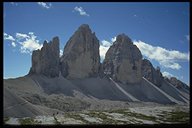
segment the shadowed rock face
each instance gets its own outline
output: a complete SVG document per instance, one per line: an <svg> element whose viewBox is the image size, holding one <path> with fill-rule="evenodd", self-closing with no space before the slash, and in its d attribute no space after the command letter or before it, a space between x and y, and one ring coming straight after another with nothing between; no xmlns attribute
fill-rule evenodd
<svg viewBox="0 0 192 128"><path fill-rule="evenodd" d="M161 74L160 69L158 66L157 69L155 69L149 60L145 59L143 59L142 62L142 69L141 67L142 71L142 76L144 77L151 82L158 86L161 86L163 79L162 72Z"/></svg>
<svg viewBox="0 0 192 128"><path fill-rule="evenodd" d="M48 43L45 40L43 46L41 49L42 50L37 50L33 51L32 56L32 66L30 70L29 74L41 74L48 77L55 77L59 76L59 39L58 37L54 37L53 40Z"/></svg>
<svg viewBox="0 0 192 128"><path fill-rule="evenodd" d="M121 34L117 36L116 40L113 44L109 49L106 54L103 64L104 73L112 77L117 81L119 81L123 83L138 83L140 82L142 77L141 73L141 69L142 57L141 53L137 47L138 46L134 45L130 38L124 34Z"/></svg>
<svg viewBox="0 0 192 128"><path fill-rule="evenodd" d="M64 49L63 55L60 60L61 68L61 75L67 78L84 78L92 76L98 75L100 63L99 48L99 41L95 35L95 33L92 33L91 30L88 25L84 24L82 24L69 40L66 45Z"/></svg>
<svg viewBox="0 0 192 128"><path fill-rule="evenodd" d="M189 86L186 85L186 84L174 77L169 78L171 79L165 78L169 83L170 83L179 89L184 88L188 90L189 90Z"/></svg>
<svg viewBox="0 0 192 128"><path fill-rule="evenodd" d="M142 76L144 77L151 82L154 83L153 78L154 70L153 66L149 60L145 59L143 59L142 62Z"/></svg>

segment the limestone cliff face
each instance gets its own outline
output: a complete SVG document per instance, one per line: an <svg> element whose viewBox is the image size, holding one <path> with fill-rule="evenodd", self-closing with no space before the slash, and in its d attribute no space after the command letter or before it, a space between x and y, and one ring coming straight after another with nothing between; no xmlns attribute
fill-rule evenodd
<svg viewBox="0 0 192 128"><path fill-rule="evenodd" d="M116 40L107 52L103 63L103 67L104 73L112 77L117 81L119 81L123 83L138 83L141 81L142 77L141 71L142 57L141 53L137 47L138 46L134 45L130 38L124 34L121 34L117 36Z"/></svg>
<svg viewBox="0 0 192 128"><path fill-rule="evenodd" d="M40 74L49 77L55 77L59 76L59 39L58 37L54 37L53 40L48 43L45 40L43 46L41 49L42 50L37 50L33 51L32 56L32 66L30 70L29 74Z"/></svg>
<svg viewBox="0 0 192 128"><path fill-rule="evenodd" d="M69 40L66 45L64 49L63 55L60 60L61 68L61 73L64 77L71 78L84 78L98 75L100 63L99 48L99 41L95 35L95 33L92 33L91 30L88 25L84 24L82 24Z"/></svg>
<svg viewBox="0 0 192 128"><path fill-rule="evenodd" d="M91 30L88 25L84 24L78 28L66 44L64 48L63 56L59 57L59 37L54 37L48 44L45 40L43 46L40 50L34 50L32 54L32 66L29 72L29 75L34 74L38 74L43 75L49 77L58 77L61 72L62 77L75 79L78 78L82 78L98 76L103 76L107 75L111 77L115 80L126 84L133 83L139 83L143 77L144 77L156 85L161 86L163 79L164 79L161 72L159 66L155 69L149 60L145 59L142 60L142 55L139 49L133 43L129 37L124 34L121 34L117 36L116 40L107 52L104 60L102 64L100 64L99 45L99 41L96 36ZM188 87L188 86L175 78L167 79L167 81L179 88L182 87Z"/></svg>
<svg viewBox="0 0 192 128"><path fill-rule="evenodd" d="M162 73L160 72L160 68L158 67L155 69L149 60L145 59L143 59L142 62L142 69L141 67L142 71L142 76L149 80L149 81L153 83L157 86L161 86L163 79Z"/></svg>
<svg viewBox="0 0 192 128"><path fill-rule="evenodd" d="M176 87L176 88L181 89L183 88L189 90L190 89L189 86L181 81L174 77L170 77L172 78L165 78L166 82L167 81Z"/></svg>

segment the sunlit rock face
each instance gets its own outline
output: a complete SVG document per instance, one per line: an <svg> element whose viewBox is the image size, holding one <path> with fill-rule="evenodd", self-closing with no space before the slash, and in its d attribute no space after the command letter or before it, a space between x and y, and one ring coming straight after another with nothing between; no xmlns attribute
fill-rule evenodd
<svg viewBox="0 0 192 128"><path fill-rule="evenodd" d="M138 49L136 45L134 45L130 38L124 34L119 34L121 35L118 35L115 42L113 42L113 44L109 49L106 54L103 64L104 73L110 76L117 81L124 83L138 83L141 81L142 77L141 71L142 57L140 50Z"/></svg>
<svg viewBox="0 0 192 128"><path fill-rule="evenodd" d="M62 56L60 60L61 68L61 72L62 76L70 79L77 78L84 78L88 77L97 76L99 72L100 63L99 48L99 41L95 35L95 33L93 33L87 24L82 24L78 29L72 36L66 44L66 45L64 48L63 56Z"/></svg>

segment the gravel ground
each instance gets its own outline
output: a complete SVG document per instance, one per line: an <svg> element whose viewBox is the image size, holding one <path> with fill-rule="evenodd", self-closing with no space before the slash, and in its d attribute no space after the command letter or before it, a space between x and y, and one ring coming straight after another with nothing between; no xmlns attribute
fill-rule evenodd
<svg viewBox="0 0 192 128"><path fill-rule="evenodd" d="M126 109L119 109L100 111L102 110L91 110L75 112L68 112L63 114L59 114L54 116L38 116L34 118L33 119L40 124L70 124L156 124L165 123L169 124L182 123L189 123L189 107L187 106L172 105L160 106L140 106L137 104L138 105L134 107L130 107ZM12 124L17 125L19 124L18 118L10 118L4 123L8 124Z"/></svg>

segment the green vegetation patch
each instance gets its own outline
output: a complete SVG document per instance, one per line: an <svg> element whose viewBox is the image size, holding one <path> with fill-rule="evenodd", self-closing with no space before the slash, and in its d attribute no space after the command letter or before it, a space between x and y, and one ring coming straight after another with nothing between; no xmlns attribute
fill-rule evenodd
<svg viewBox="0 0 192 128"><path fill-rule="evenodd" d="M6 123L10 118L9 117L5 117L4 119L4 123Z"/></svg>
<svg viewBox="0 0 192 128"><path fill-rule="evenodd" d="M133 117L145 120L155 121L156 119L157 118L153 116L149 116L139 113L134 113L128 110L124 109L121 109L117 110L113 110L112 112L123 114L127 116Z"/></svg>
<svg viewBox="0 0 192 128"><path fill-rule="evenodd" d="M98 118L102 119L102 123L105 124L128 124L129 122L128 121L118 120L113 119L113 116L105 114L104 112L98 111L90 111L88 114L89 116ZM112 113L112 111L105 111L108 113Z"/></svg>
<svg viewBox="0 0 192 128"><path fill-rule="evenodd" d="M29 125L37 124L41 123L31 118L25 118L23 119L19 119L20 124L23 125Z"/></svg>
<svg viewBox="0 0 192 128"><path fill-rule="evenodd" d="M90 123L78 114L80 113L69 113L71 112L67 113L66 112L65 117L72 118L76 120L79 120L87 124L88 124Z"/></svg>
<svg viewBox="0 0 192 128"><path fill-rule="evenodd" d="M166 121L170 122L181 123L185 123L189 124L189 118L190 116L188 112L178 111L173 111L175 112L170 112L165 118Z"/></svg>
<svg viewBox="0 0 192 128"><path fill-rule="evenodd" d="M102 112L89 111L91 112L87 113L89 116L99 118L103 120L102 123L105 124L110 124L115 123L115 121L107 117L107 115Z"/></svg>

